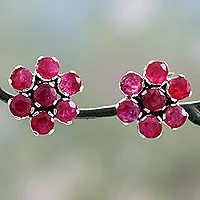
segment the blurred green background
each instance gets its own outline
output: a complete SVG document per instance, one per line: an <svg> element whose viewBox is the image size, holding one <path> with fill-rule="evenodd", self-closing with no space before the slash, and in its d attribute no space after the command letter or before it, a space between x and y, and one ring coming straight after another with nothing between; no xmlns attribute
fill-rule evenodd
<svg viewBox="0 0 200 200"><path fill-rule="evenodd" d="M195 100L200 98L199 86L200 69L200 1L196 0L83 0L76 1L70 0L31 0L27 1L23 0L14 1L8 0L0 0L0 53L1 67L0 74L1 86L10 92L14 92L9 86L7 80L10 73L16 65L22 64L33 70L37 59L41 55L55 56L60 60L62 72L73 69L79 73L84 83L84 92L77 95L72 99L81 107L90 107L113 104L117 102L123 97L118 88L118 82L121 76L129 70L134 70L141 74L145 65L149 60L158 59L167 61L172 72L186 74L193 87L193 95L191 99ZM164 127L163 135L159 140L151 141L141 139L137 132L136 125L125 126L116 118L93 120L76 120L73 125L67 127L58 123L54 135L47 137L36 137L32 135L29 125L28 120L16 121L10 114L6 105L0 102L0 199L5 200L161 200L200 200L200 128L188 122L184 127L174 132Z"/></svg>

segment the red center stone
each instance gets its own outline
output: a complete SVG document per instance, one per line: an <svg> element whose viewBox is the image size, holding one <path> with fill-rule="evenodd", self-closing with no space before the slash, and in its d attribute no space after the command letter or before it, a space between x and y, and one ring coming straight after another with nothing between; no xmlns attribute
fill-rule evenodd
<svg viewBox="0 0 200 200"><path fill-rule="evenodd" d="M33 109L33 104L30 98L25 96L21 94L19 94L17 95L11 99L11 101L9 107L12 114L16 117L23 118L28 117L31 113L32 107Z"/></svg>
<svg viewBox="0 0 200 200"><path fill-rule="evenodd" d="M122 91L125 95L131 96L136 95L140 93L143 87L143 79L140 75L135 72L128 72L128 73L124 75L121 79L119 84Z"/></svg>
<svg viewBox="0 0 200 200"><path fill-rule="evenodd" d="M131 123L137 120L139 116L140 112L140 109L137 103L129 99L126 99L118 103L117 112L117 116L120 120L126 124L127 123Z"/></svg>
<svg viewBox="0 0 200 200"><path fill-rule="evenodd" d="M65 95L73 95L79 92L81 87L81 80L78 74L72 72L68 72L68 73L63 74L60 79L59 84L60 91Z"/></svg>
<svg viewBox="0 0 200 200"><path fill-rule="evenodd" d="M148 63L145 71L145 76L152 84L156 85L160 85L166 81L167 80L168 72L168 67L166 63L162 61L152 61Z"/></svg>
<svg viewBox="0 0 200 200"><path fill-rule="evenodd" d="M147 138L153 138L151 139L155 138L158 138L161 134L162 130L162 126L161 122L156 118L158 117L151 115L149 115L147 116L141 120L138 124L139 128L139 131L142 137Z"/></svg>
<svg viewBox="0 0 200 200"><path fill-rule="evenodd" d="M165 107L166 103L166 98L163 92L157 88L153 88L148 90L142 95L142 103L144 107L145 108L146 108L152 112L155 112L161 110Z"/></svg>
<svg viewBox="0 0 200 200"><path fill-rule="evenodd" d="M163 115L164 121L170 128L175 129L181 127L186 122L187 118L187 113L181 106L177 105L173 106L171 106L167 108Z"/></svg>
<svg viewBox="0 0 200 200"><path fill-rule="evenodd" d="M12 73L10 77L9 81L13 88L19 91L23 91L28 90L31 86L33 82L33 75L30 70L22 66L18 66Z"/></svg>
<svg viewBox="0 0 200 200"><path fill-rule="evenodd" d="M49 114L45 112L41 112L36 115L37 116L32 117L31 122L31 127L33 131L34 132L38 135L44 135L52 133L54 129L54 122L52 118Z"/></svg>
<svg viewBox="0 0 200 200"><path fill-rule="evenodd" d="M57 99L57 93L55 89L55 88L52 87L48 84L42 84L38 86L38 87L34 93L34 98L35 102L39 103L42 107L48 107L52 106Z"/></svg>
<svg viewBox="0 0 200 200"><path fill-rule="evenodd" d="M168 91L171 97L178 100L182 100L186 98L190 95L191 90L191 86L188 80L183 77L179 76L179 77L172 78L169 82L169 86Z"/></svg>
<svg viewBox="0 0 200 200"><path fill-rule="evenodd" d="M50 80L57 77L59 73L59 61L54 57L42 57L38 59L36 66L36 71L39 75L39 76L45 80Z"/></svg>
<svg viewBox="0 0 200 200"><path fill-rule="evenodd" d="M59 101L56 107L56 113L55 117L61 122L66 123L68 123L74 120L76 117L78 113L78 109L76 105L73 101L69 100L63 101L64 100L60 101Z"/></svg>

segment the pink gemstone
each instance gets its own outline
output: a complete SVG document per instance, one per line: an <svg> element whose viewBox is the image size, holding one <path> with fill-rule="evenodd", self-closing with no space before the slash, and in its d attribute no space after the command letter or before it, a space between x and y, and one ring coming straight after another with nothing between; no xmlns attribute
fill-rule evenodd
<svg viewBox="0 0 200 200"><path fill-rule="evenodd" d="M19 94L17 95L11 99L11 101L9 107L11 112L15 117L22 118L28 117L31 113L32 107L33 109L33 104L30 98L25 96L21 94Z"/></svg>
<svg viewBox="0 0 200 200"><path fill-rule="evenodd" d="M143 78L138 74L134 72L128 72L128 73L124 75L121 79L119 84L121 89L124 94L129 96L136 95L140 93L143 87Z"/></svg>
<svg viewBox="0 0 200 200"><path fill-rule="evenodd" d="M151 83L156 85L160 85L166 81L167 80L168 72L168 66L166 62L160 61L152 61L148 63L145 71L145 76L150 82Z"/></svg>
<svg viewBox="0 0 200 200"><path fill-rule="evenodd" d="M183 77L179 76L179 77L172 78L169 82L169 86L168 91L171 97L178 100L182 100L186 98L190 95L191 90L191 86L188 80Z"/></svg>
<svg viewBox="0 0 200 200"><path fill-rule="evenodd" d="M19 91L23 91L27 90L32 86L33 80L33 75L30 70L22 66L17 66L13 72L12 73L10 77L9 81L13 88Z"/></svg>
<svg viewBox="0 0 200 200"><path fill-rule="evenodd" d="M79 92L81 88L81 80L78 74L77 74L73 72L70 72L63 74L60 79L59 83L59 87L61 92L66 95L73 95Z"/></svg>
<svg viewBox="0 0 200 200"><path fill-rule="evenodd" d="M122 122L127 123L131 123L137 120L139 116L140 112L140 109L137 103L129 99L124 99L126 100L123 100L118 103L117 112L117 116Z"/></svg>
<svg viewBox="0 0 200 200"><path fill-rule="evenodd" d="M178 128L182 126L186 121L187 117L188 116L186 111L181 106L177 105L173 106L168 107L164 113L163 118L164 118L164 122L171 128Z"/></svg>
<svg viewBox="0 0 200 200"><path fill-rule="evenodd" d="M36 116L32 117L31 122L31 127L33 131L34 132L38 135L44 135L49 134L53 132L54 128L55 125L53 120L51 116L47 113L43 111L44 112L39 112Z"/></svg>
<svg viewBox="0 0 200 200"><path fill-rule="evenodd" d="M59 73L59 61L54 57L42 57L38 59L36 66L36 71L39 75L42 78L46 80L50 80L57 77Z"/></svg>
<svg viewBox="0 0 200 200"><path fill-rule="evenodd" d="M143 106L152 112L160 111L161 110L165 107L166 103L166 98L163 92L161 91L157 88L153 88L148 90L142 95L142 102Z"/></svg>
<svg viewBox="0 0 200 200"><path fill-rule="evenodd" d="M72 121L77 117L78 111L77 105L72 101L70 100L62 101L64 100L60 101L59 101L56 107L56 114L55 116L60 122L67 123Z"/></svg>
<svg viewBox="0 0 200 200"><path fill-rule="evenodd" d="M55 88L52 87L48 84L41 84L41 86L40 84L36 90L35 90L34 94L34 98L35 102L40 104L43 107L48 107L52 106L57 99L57 93L55 89Z"/></svg>
<svg viewBox="0 0 200 200"><path fill-rule="evenodd" d="M142 137L147 138L158 138L161 134L162 130L162 126L161 122L156 118L158 117L151 115L149 115L147 116L141 120L138 124L139 128L139 131Z"/></svg>

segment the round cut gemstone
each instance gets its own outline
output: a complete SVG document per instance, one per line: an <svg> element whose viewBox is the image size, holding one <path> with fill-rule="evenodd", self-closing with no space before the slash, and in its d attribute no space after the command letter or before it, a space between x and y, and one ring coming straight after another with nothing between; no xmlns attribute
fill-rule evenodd
<svg viewBox="0 0 200 200"><path fill-rule="evenodd" d="M22 66L17 66L13 72L12 73L10 77L9 81L13 88L19 91L23 91L27 90L32 86L33 80L33 75L30 70Z"/></svg>
<svg viewBox="0 0 200 200"><path fill-rule="evenodd" d="M43 112L40 112L35 116L32 117L31 122L31 127L33 131L34 132L38 135L44 135L52 133L54 129L54 122L51 116L46 112L42 111Z"/></svg>
<svg viewBox="0 0 200 200"><path fill-rule="evenodd" d="M121 89L124 94L130 96L136 95L140 93L143 87L143 78L138 74L134 72L128 72L128 73L124 75L121 79L119 83Z"/></svg>
<svg viewBox="0 0 200 200"><path fill-rule="evenodd" d="M139 131L142 137L146 138L150 138L154 139L152 138L157 138L161 135L162 129L162 125L161 123L156 116L150 115L147 116L141 120L138 124L139 128Z"/></svg>
<svg viewBox="0 0 200 200"><path fill-rule="evenodd" d="M34 98L35 102L40 104L43 107L48 107L52 106L57 99L57 93L55 89L55 88L52 87L48 84L41 84L41 86L40 84L36 90L35 90L34 94Z"/></svg>
<svg viewBox="0 0 200 200"><path fill-rule="evenodd" d="M166 62L162 61L152 61L148 63L145 71L145 76L149 81L151 83L155 85L160 85L166 81L167 80L168 72L168 66Z"/></svg>
<svg viewBox="0 0 200 200"><path fill-rule="evenodd" d="M59 87L61 92L65 95L73 95L79 92L81 88L81 80L78 74L77 74L73 72L70 72L63 74L60 79L59 82Z"/></svg>
<svg viewBox="0 0 200 200"><path fill-rule="evenodd" d="M33 104L30 98L25 96L21 94L19 94L17 95L11 99L11 101L9 107L11 112L15 117L22 118L28 117L31 113L33 106Z"/></svg>
<svg viewBox="0 0 200 200"><path fill-rule="evenodd" d="M46 80L50 80L57 77L59 73L59 61L54 57L42 57L38 59L36 66L36 71L39 75L42 78Z"/></svg>
<svg viewBox="0 0 200 200"><path fill-rule="evenodd" d="M64 100L60 101L59 101L56 107L56 113L55 117L61 122L66 123L68 123L72 121L77 117L78 111L77 105L74 102L70 100L62 101Z"/></svg>
<svg viewBox="0 0 200 200"><path fill-rule="evenodd" d="M164 113L163 117L164 121L170 128L175 129L180 127L186 122L188 114L187 113L182 107L178 105L176 105L168 107Z"/></svg>
<svg viewBox="0 0 200 200"><path fill-rule="evenodd" d="M140 109L137 103L129 99L126 99L118 103L118 106L116 110L117 110L117 116L122 122L127 123L131 123L137 120L139 116L140 112Z"/></svg>
<svg viewBox="0 0 200 200"><path fill-rule="evenodd" d="M153 88L148 90L142 95L142 102L143 106L152 112L155 112L161 110L165 107L166 103L166 97L162 91L157 88Z"/></svg>
<svg viewBox="0 0 200 200"><path fill-rule="evenodd" d="M191 90L191 86L188 80L181 76L177 76L179 77L172 78L169 82L169 84L168 91L171 97L178 100L182 100L186 98L190 95Z"/></svg>

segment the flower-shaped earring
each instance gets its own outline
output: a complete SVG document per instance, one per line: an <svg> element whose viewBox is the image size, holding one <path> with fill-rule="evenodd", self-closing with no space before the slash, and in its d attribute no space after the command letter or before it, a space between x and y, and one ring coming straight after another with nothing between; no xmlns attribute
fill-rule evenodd
<svg viewBox="0 0 200 200"><path fill-rule="evenodd" d="M10 85L20 94L18 94L9 100L9 109L16 119L21 119L30 118L30 124L33 131L35 135L45 135L53 133L55 125L54 120L55 119L65 124L71 124L72 122L77 116L79 112L79 109L75 103L71 100L71 96L83 90L83 88L81 80L79 76L76 72L72 71L63 74L59 74L60 67L59 62L55 57L46 57L40 56L37 61L35 71L33 74L30 70L23 66L17 66L11 74L9 81Z"/></svg>
<svg viewBox="0 0 200 200"><path fill-rule="evenodd" d="M119 83L119 86L122 92L127 96L118 103L116 107L117 113L118 118L125 124L129 124L137 120L138 125L138 129L141 137L146 138L157 138L161 136L162 128L162 122L172 129L176 129L180 127L185 123L188 116L187 112L182 107L178 105L178 101L186 98L191 95L191 86L188 80L182 75L172 78L169 77L168 66L166 62L162 61L150 61L145 68L143 78L135 72L131 71L127 72L121 79Z"/></svg>

